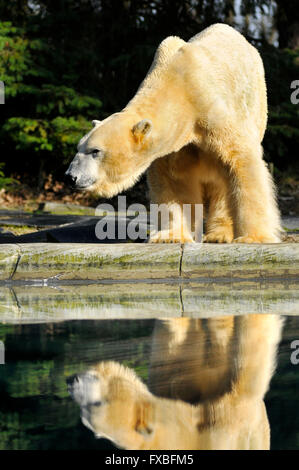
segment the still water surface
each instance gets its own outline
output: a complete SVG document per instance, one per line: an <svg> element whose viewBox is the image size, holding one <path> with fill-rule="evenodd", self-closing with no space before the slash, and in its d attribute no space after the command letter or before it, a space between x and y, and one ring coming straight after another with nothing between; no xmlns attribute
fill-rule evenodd
<svg viewBox="0 0 299 470"><path fill-rule="evenodd" d="M299 338L299 317L257 314L201 319L173 318L165 320L83 320L54 323L16 325L0 324L0 338L5 346L5 364L0 366L0 449L113 449L112 440L118 447L135 448L210 448L267 447L271 429L271 449L299 449L299 366L291 362L291 342Z"/></svg>

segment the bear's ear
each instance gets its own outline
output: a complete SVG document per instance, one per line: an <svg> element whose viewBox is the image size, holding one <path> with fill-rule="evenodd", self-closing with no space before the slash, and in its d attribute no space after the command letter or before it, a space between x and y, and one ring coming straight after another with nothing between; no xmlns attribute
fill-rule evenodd
<svg viewBox="0 0 299 470"><path fill-rule="evenodd" d="M152 122L148 119L143 119L133 126L132 131L133 135L138 142L140 143L147 134L148 136L152 129Z"/></svg>
<svg viewBox="0 0 299 470"><path fill-rule="evenodd" d="M154 406L152 402L148 401L141 401L136 403L135 408L135 431L147 438L152 435L154 426Z"/></svg>
<svg viewBox="0 0 299 470"><path fill-rule="evenodd" d="M102 121L96 120L92 120L92 124L94 128L95 127L98 126L101 122Z"/></svg>

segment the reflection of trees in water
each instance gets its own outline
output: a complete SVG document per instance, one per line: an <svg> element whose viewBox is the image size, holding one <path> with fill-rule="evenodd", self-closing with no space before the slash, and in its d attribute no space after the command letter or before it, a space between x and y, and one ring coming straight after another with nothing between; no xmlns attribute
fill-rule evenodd
<svg viewBox="0 0 299 470"><path fill-rule="evenodd" d="M291 352L290 343L295 339L299 339L299 317L288 317L285 324L281 343L279 348L278 363L276 372L271 382L271 387L265 398L271 429L271 448L276 449L298 449L299 445L299 366L292 365L290 359Z"/></svg>
<svg viewBox="0 0 299 470"><path fill-rule="evenodd" d="M6 344L7 361L5 366L0 366L0 449L11 448L25 449L48 448L98 448L110 446L108 442L94 439L92 433L81 424L77 405L68 396L64 379L70 374L84 370L88 364L101 360L114 359L134 368L144 381L147 380L151 341L154 321L146 321L76 321L54 324L49 329L47 325L24 325L20 326L0 325L0 339ZM271 448L292 449L298 447L299 437L298 425L299 421L299 366L295 366L290 363L290 342L295 339L299 339L299 317L289 317L286 322L279 350L277 370L271 382L271 387L265 398L271 429Z"/></svg>
<svg viewBox="0 0 299 470"><path fill-rule="evenodd" d="M150 345L153 321L122 321L77 321L37 325L0 325L0 338L5 342L7 354L7 364L0 368L0 449L79 448L112 448L111 443L95 440L91 433L81 425L77 407L68 396L65 379L69 375L85 368L89 364L98 360L115 359L120 360L133 369L146 381Z"/></svg>

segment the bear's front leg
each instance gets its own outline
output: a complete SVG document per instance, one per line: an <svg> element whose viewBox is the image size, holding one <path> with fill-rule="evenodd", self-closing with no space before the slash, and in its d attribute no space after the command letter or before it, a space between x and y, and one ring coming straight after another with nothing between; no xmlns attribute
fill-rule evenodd
<svg viewBox="0 0 299 470"><path fill-rule="evenodd" d="M239 243L275 243L280 242L280 233L281 229L279 212L277 207L273 181L265 162L262 159L262 147L259 145L254 147L249 151L245 151L241 152L230 161L232 178L231 186L235 212L235 238L232 242Z"/></svg>
<svg viewBox="0 0 299 470"><path fill-rule="evenodd" d="M183 224L173 227L173 225L170 221L169 227L161 228L157 230L153 230L150 234L149 243L193 243L194 241L192 236L189 231L184 228Z"/></svg>
<svg viewBox="0 0 299 470"><path fill-rule="evenodd" d="M192 183L192 175L179 172L179 175L175 170L177 169L173 159L178 159L178 155L170 155L154 161L148 171L148 182L150 191L151 203L151 220L153 228L150 235L149 243L190 243L194 242L192 231L196 228L195 217L196 215L194 203L189 202L194 200L194 194L191 192L196 188ZM188 167L188 159L185 154L185 166ZM197 193L197 200L202 203L200 199ZM190 207L186 209L188 203Z"/></svg>
<svg viewBox="0 0 299 470"><path fill-rule="evenodd" d="M160 202L156 205L151 205L151 230L149 242L152 243L192 243L194 242L191 231L193 225L190 217L188 221L183 209L183 204L171 198L169 198L167 202Z"/></svg>

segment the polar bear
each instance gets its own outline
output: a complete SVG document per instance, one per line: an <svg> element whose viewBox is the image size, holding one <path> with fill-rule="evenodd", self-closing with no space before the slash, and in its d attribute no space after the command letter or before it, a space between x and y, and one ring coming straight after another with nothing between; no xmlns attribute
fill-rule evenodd
<svg viewBox="0 0 299 470"><path fill-rule="evenodd" d="M178 208L182 212L181 217L169 218L168 237L162 237L163 229L151 238L151 242L193 242L188 224L184 223L183 204L205 204L207 220L205 242L275 243L280 241L280 217L275 198L274 184L263 158L262 141L266 127L267 115L267 102L263 63L256 49L237 31L225 24L215 24L186 42L177 37L168 37L158 47L152 66L134 97L122 111L114 114L102 121L93 121L94 128L80 140L77 153L66 173L68 180L78 189L90 190L102 197L111 197L132 186L148 168L148 180L152 202ZM179 230L175 226L176 220L181 220Z"/></svg>

